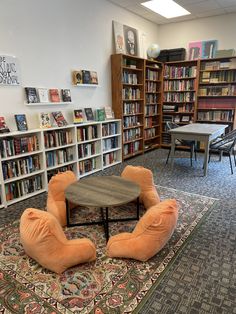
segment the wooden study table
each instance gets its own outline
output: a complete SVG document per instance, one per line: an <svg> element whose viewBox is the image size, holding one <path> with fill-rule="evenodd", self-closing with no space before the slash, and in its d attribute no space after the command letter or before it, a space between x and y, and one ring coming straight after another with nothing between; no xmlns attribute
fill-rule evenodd
<svg viewBox="0 0 236 314"><path fill-rule="evenodd" d="M204 176L208 175L207 174L208 166L209 152L209 148L210 142L216 138L224 133L226 128L229 126L225 124L224 125L220 124L211 124L197 123L193 123L187 125L176 128L169 130L169 132L171 135L171 153L170 151L171 165L173 169L174 159L175 143L176 139L189 140L201 141L204 142L205 146L204 161Z"/></svg>
<svg viewBox="0 0 236 314"><path fill-rule="evenodd" d="M109 222L123 221L132 220L139 220L139 202L140 186L134 182L130 181L118 176L99 176L97 177L90 177L84 178L70 185L65 191L66 203L67 225L68 227L86 225L103 224L106 238L107 241L109 238ZM77 224L70 223L70 216L69 203L86 207L93 207L100 208L101 212L101 220L97 221L81 223L75 223ZM123 205L135 200L137 200L137 213L136 217L121 218L113 219L109 219L109 207Z"/></svg>

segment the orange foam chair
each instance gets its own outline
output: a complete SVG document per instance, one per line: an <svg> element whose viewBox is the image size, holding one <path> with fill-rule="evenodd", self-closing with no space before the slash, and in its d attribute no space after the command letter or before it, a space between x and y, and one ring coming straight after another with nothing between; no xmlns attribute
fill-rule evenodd
<svg viewBox="0 0 236 314"><path fill-rule="evenodd" d="M53 176L50 180L48 184L48 190L47 207L47 211L54 215L58 220L61 225L62 226L66 226L66 207L65 194L64 192L67 187L71 184L77 181L77 179L75 175L72 171L66 171L57 174Z"/></svg>
<svg viewBox="0 0 236 314"><path fill-rule="evenodd" d="M178 207L175 199L170 199L161 202L155 205L148 210L139 221L132 233L121 233L110 238L107 244L106 249L108 257L130 258L145 262L159 252L165 245L171 237L176 225L178 217Z"/></svg>
<svg viewBox="0 0 236 314"><path fill-rule="evenodd" d="M148 169L141 166L135 166L127 165L121 174L121 178L122 177L129 180L134 182L140 185L141 191L141 193L139 197L140 202L143 203L145 208L148 209L153 206L159 203L160 199L154 184L152 171Z"/></svg>
<svg viewBox="0 0 236 314"><path fill-rule="evenodd" d="M67 240L61 226L56 218L51 213L41 210L33 208L28 208L23 213L20 220L20 239L26 254L38 262L41 266L59 274L63 272L68 268L78 264L93 261L96 259L96 248L92 241L86 238Z"/></svg>

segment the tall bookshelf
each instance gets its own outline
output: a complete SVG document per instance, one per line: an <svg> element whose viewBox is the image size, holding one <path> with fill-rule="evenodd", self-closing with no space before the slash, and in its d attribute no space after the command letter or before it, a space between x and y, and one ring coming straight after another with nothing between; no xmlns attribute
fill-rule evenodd
<svg viewBox="0 0 236 314"><path fill-rule="evenodd" d="M163 79L163 92L162 121L162 146L169 146L170 142L170 136L167 131L166 124L167 121L172 121L179 125L185 125L195 121L196 111L197 105L198 67L198 63L196 59L192 61L184 61L168 62L164 64Z"/></svg>
<svg viewBox="0 0 236 314"><path fill-rule="evenodd" d="M38 129L26 131L19 131L1 134L0 135L0 208L4 207L46 191L47 191L48 182L53 175L59 172L70 170L75 173L78 179L119 163L122 161L121 131L121 121L117 119L95 122L88 122L81 124L74 125L69 125L62 127L55 127L47 129Z"/></svg>
<svg viewBox="0 0 236 314"><path fill-rule="evenodd" d="M143 153L144 141L144 106L145 88L144 59L139 58L122 54L116 54L111 56L112 76L112 104L115 117L122 120L122 140L123 154L122 158L123 160Z"/></svg>
<svg viewBox="0 0 236 314"><path fill-rule="evenodd" d="M163 68L163 64L154 60L145 60L145 92L144 115L144 152L154 148L160 147L161 141L161 136L162 110L162 96Z"/></svg>
<svg viewBox="0 0 236 314"><path fill-rule="evenodd" d="M236 57L228 57L226 58L218 58L207 60L199 60L200 65L199 72L198 97L198 103L196 121L200 123L202 122L226 124L229 125L228 131L236 128L236 119L235 115L236 101Z"/></svg>

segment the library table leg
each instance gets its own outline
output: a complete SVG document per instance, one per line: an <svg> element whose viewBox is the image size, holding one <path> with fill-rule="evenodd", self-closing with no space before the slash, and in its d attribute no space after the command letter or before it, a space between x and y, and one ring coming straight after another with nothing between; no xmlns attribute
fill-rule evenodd
<svg viewBox="0 0 236 314"><path fill-rule="evenodd" d="M207 175L208 167L209 151L209 141L208 137L205 141L205 147L204 162L204 176L206 176Z"/></svg>
<svg viewBox="0 0 236 314"><path fill-rule="evenodd" d="M170 152L171 164L171 169L173 169L174 162L174 158L175 144L175 135L173 134L171 134L171 148Z"/></svg>

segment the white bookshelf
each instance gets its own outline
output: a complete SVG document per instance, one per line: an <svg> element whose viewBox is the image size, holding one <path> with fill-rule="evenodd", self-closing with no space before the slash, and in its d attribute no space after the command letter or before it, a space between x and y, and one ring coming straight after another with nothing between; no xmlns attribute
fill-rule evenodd
<svg viewBox="0 0 236 314"><path fill-rule="evenodd" d="M43 192L47 191L48 183L52 175L60 171L72 170L78 179L102 170L122 162L121 133L121 121L117 119L104 121L94 122L87 122L80 124L73 124L62 127L55 127L44 129L39 129L24 131L23 132L17 131L8 133L0 134L0 146L1 150L0 159L0 208L6 207L12 204Z"/></svg>

